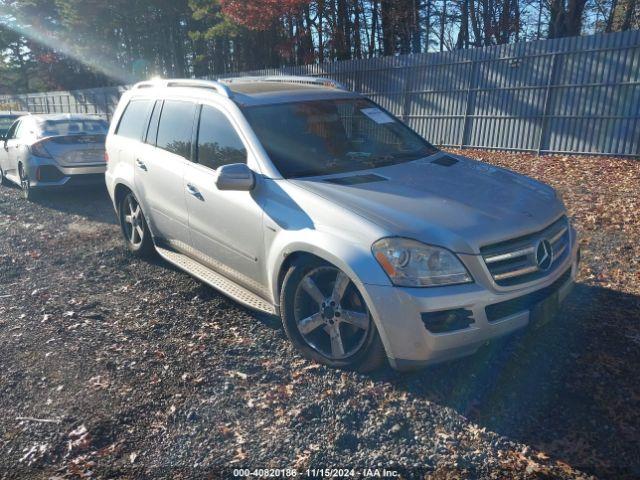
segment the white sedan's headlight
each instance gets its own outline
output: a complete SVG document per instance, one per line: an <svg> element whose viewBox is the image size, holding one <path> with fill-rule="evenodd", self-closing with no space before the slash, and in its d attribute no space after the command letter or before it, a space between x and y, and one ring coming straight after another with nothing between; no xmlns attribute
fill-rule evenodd
<svg viewBox="0 0 640 480"><path fill-rule="evenodd" d="M411 239L390 237L381 239L373 244L372 251L375 257L395 285L409 287L418 287L435 286L468 283L473 281L470 275L456 255L444 248L428 245Z"/></svg>

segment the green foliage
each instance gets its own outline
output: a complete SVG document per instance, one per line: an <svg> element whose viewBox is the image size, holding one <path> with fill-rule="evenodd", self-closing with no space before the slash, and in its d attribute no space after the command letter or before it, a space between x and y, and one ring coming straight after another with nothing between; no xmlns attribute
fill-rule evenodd
<svg viewBox="0 0 640 480"><path fill-rule="evenodd" d="M565 8L562 0L532 3L528 0L497 2L480 0L230 0L0 0L0 92L18 93L39 90L65 90L128 83L155 75L170 77L212 76L229 72L335 60L479 46L581 32L593 14L589 2L577 1L571 4L585 6L586 10ZM592 22L596 29L611 31L638 27L640 0L604 0L598 4L598 16ZM543 12L532 11L535 3Z"/></svg>

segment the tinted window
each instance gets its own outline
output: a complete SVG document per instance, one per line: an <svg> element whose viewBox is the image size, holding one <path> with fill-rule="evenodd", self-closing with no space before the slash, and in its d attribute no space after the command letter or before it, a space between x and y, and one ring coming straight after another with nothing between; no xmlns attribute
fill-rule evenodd
<svg viewBox="0 0 640 480"><path fill-rule="evenodd" d="M0 136L4 136L8 131L11 126L15 121L17 117L11 116L0 116Z"/></svg>
<svg viewBox="0 0 640 480"><path fill-rule="evenodd" d="M127 107L120 120L116 133L118 135L138 140L141 138L144 128L146 125L148 111L151 104L151 100L132 100Z"/></svg>
<svg viewBox="0 0 640 480"><path fill-rule="evenodd" d="M160 115L162 108L162 101L157 101L154 106L146 136L146 137L144 142L155 146L158 128L158 123Z"/></svg>
<svg viewBox="0 0 640 480"><path fill-rule="evenodd" d="M195 108L195 104L188 102L166 100L162 109L157 136L157 146L168 151L189 159L191 155L192 130Z"/></svg>
<svg viewBox="0 0 640 480"><path fill-rule="evenodd" d="M246 150L235 129L223 113L214 108L207 106L203 106L200 120L198 136L198 163L213 169L216 169L223 165L238 163L246 163Z"/></svg>
<svg viewBox="0 0 640 480"><path fill-rule="evenodd" d="M17 122L16 122L12 125L7 133L7 139L11 139L15 138L16 131L20 123L19 121Z"/></svg>
<svg viewBox="0 0 640 480"><path fill-rule="evenodd" d="M397 119L388 114L371 101L364 99L339 99L292 103L250 107L245 108L245 115L276 167L285 178L348 172L392 165L419 159L437 153L436 149Z"/></svg>

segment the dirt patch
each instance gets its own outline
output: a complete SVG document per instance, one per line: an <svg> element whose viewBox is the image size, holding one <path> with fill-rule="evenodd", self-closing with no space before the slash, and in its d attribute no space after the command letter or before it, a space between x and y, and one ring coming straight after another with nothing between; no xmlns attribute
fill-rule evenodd
<svg viewBox="0 0 640 480"><path fill-rule="evenodd" d="M188 478L210 474L215 478L227 477L233 467L321 468L325 467L398 468L408 477L427 475L437 478L637 478L640 474L640 383L638 379L640 324L640 163L615 158L536 156L468 151L462 153L529 174L558 187L582 236L583 260L578 285L554 323L489 345L472 357L405 375L387 369L370 376L332 370L303 360L288 344L276 319L246 310L160 260L148 262L133 259L124 251L112 206L103 191L48 196L36 204L25 202L14 188L0 188L0 450L0 478L156 477Z"/></svg>

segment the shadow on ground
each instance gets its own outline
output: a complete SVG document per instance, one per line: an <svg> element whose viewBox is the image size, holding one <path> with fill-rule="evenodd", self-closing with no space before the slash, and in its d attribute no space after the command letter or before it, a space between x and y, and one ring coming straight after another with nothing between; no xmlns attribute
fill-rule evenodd
<svg viewBox="0 0 640 480"><path fill-rule="evenodd" d="M115 224L117 219L110 199L106 189L102 184L95 186L61 190L47 191L40 192L35 202L41 206L73 215L79 215L89 220L102 223Z"/></svg>
<svg viewBox="0 0 640 480"><path fill-rule="evenodd" d="M432 367L422 371L398 376L388 372L381 373L384 380L411 394L452 408L482 427L539 449L550 457L599 476L637 478L640 474L639 418L640 396L637 368L640 363L640 337L637 330L640 317L640 297L608 289L578 284L568 299L562 311L552 323L538 328L532 327L515 336L491 342L472 357Z"/></svg>

